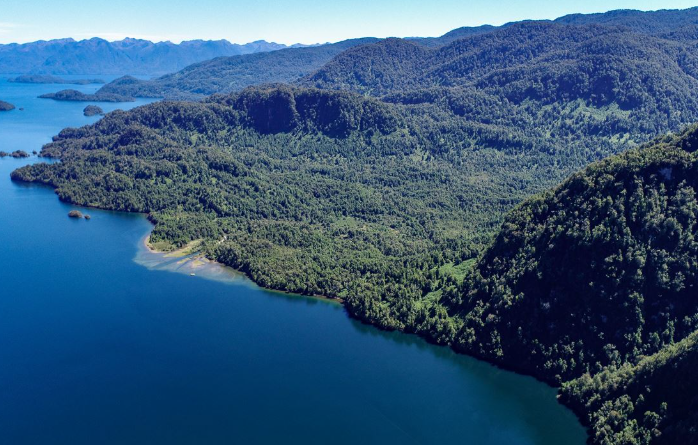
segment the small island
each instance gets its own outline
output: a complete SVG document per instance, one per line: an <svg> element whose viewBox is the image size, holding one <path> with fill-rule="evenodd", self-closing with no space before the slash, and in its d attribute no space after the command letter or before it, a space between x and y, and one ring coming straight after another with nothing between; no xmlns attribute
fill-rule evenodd
<svg viewBox="0 0 698 445"><path fill-rule="evenodd" d="M24 75L8 79L8 82L15 83L42 84L66 84L79 85L100 84L104 84L106 81L99 79L64 79L56 76L46 75Z"/></svg>
<svg viewBox="0 0 698 445"><path fill-rule="evenodd" d="M0 111L10 111L16 108L15 107L13 104L0 100Z"/></svg>
<svg viewBox="0 0 698 445"><path fill-rule="evenodd" d="M76 90L70 89L62 90L55 93L50 93L39 96L38 98L51 99L59 101L92 102L134 102L133 98L117 94L108 93L86 94Z"/></svg>
<svg viewBox="0 0 698 445"><path fill-rule="evenodd" d="M67 215L71 218L80 219L84 218L86 220L91 220L91 216L87 214L83 214L83 213L77 210L72 210Z"/></svg>
<svg viewBox="0 0 698 445"><path fill-rule="evenodd" d="M91 105L86 106L83 111L84 116L89 117L97 115L104 115L104 111L99 106Z"/></svg>
<svg viewBox="0 0 698 445"><path fill-rule="evenodd" d="M8 157L19 158L26 158L30 156L28 153L22 150L16 150L10 153L4 151L0 151L0 158Z"/></svg>

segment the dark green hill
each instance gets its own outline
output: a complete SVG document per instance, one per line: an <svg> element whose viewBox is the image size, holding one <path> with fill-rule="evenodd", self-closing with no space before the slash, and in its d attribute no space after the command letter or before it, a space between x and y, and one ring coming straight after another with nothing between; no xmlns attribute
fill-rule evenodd
<svg viewBox="0 0 698 445"><path fill-rule="evenodd" d="M673 344L689 337L698 329L698 194L698 127L693 127L680 136L666 138L646 148L633 150L590 166L551 191L525 202L509 215L491 246L487 248L460 286L446 288L441 301L447 314L443 325L435 325L431 335L461 351L474 354L556 383L584 376L565 386L565 401L589 416L596 435L594 443L647 443L660 432L667 431L656 443L695 443L696 397L684 391L695 387L696 355L694 340L690 340L690 357L684 360Z"/></svg>
<svg viewBox="0 0 698 445"><path fill-rule="evenodd" d="M462 340L464 346L493 357L504 357L519 367L551 379L565 379L610 365L634 360L643 355L655 353L665 345L686 336L698 328L697 270L698 245L694 242L698 213L696 196L698 164L694 150L698 141L697 129L693 128L679 138L668 140L649 148L633 150L600 162L573 176L556 189L525 203L510 214L492 245L486 251L463 287L463 294L453 293L450 308L464 317L463 333L473 333Z"/></svg>
<svg viewBox="0 0 698 445"><path fill-rule="evenodd" d="M51 99L59 101L75 101L79 102L83 101L94 102L124 102L135 101L132 97L125 96L117 94L104 93L96 94L86 94L76 90L70 89L63 90L53 93L44 94L38 97L45 99Z"/></svg>
<svg viewBox="0 0 698 445"><path fill-rule="evenodd" d="M612 105L629 114L653 116L643 125L655 125L660 129L677 128L698 118L698 70L698 53L694 44L638 34L630 30L596 25L573 26L544 22L526 22L460 40L435 50L422 49L415 43L392 39L358 47L340 54L322 68L302 81L304 85L328 89L347 89L376 96L425 88L448 87L475 88L516 103L528 101L544 104L580 101L595 108Z"/></svg>
<svg viewBox="0 0 698 445"><path fill-rule="evenodd" d="M587 374L564 385L561 392L561 400L586 417L594 432L593 443L614 443L695 444L698 439L698 380L694 377L698 366L698 331L686 338L661 350L657 353L641 359L637 364L626 364L616 368L606 370L591 377Z"/></svg>
<svg viewBox="0 0 698 445"><path fill-rule="evenodd" d="M348 90L378 96L389 92L433 86L435 84L422 82L427 68L426 61L431 58L432 50L411 41L400 39L387 39L375 43L363 45L343 52L316 72L300 82L306 85L325 89Z"/></svg>
<svg viewBox="0 0 698 445"><path fill-rule="evenodd" d="M555 20L556 23L577 25L596 24L608 26L621 26L641 33L659 35L672 32L684 27L689 27L698 23L698 7L679 10L660 10L647 12L627 9L594 14L573 14L561 17Z"/></svg>
<svg viewBox="0 0 698 445"><path fill-rule="evenodd" d="M503 116L503 111L519 116L533 116L544 125L559 119L561 131L549 134L555 137L577 133L604 135L616 142L641 143L668 131L677 131L698 119L698 51L694 44L640 34L624 28L589 25L580 26L541 22L525 22L459 40L437 49L424 48L411 41L391 39L357 47L340 54L322 68L298 82L304 85L325 89L348 90L379 97L384 101L409 104L419 103L439 106L477 121L489 123L502 118L512 124L513 116Z"/></svg>
<svg viewBox="0 0 698 445"><path fill-rule="evenodd" d="M293 82L304 76L309 76L302 85L336 89L349 87L356 91L378 95L404 90L443 86L479 86L503 90L512 97L535 98L550 89L551 93L568 97L595 98L633 83L638 76L653 75L651 66L660 66L670 74L666 81L694 75L698 8L684 10L647 12L635 11L613 11L602 14L565 16L555 21L510 23L500 27L488 26L458 28L437 38L410 38L402 42L390 38L386 43L355 52L352 48L377 41L377 39L358 39L303 49L293 48L274 54L224 57L192 65L178 72L150 81L137 81L131 78L116 80L101 91L121 95L177 99L200 99L208 94L236 92L247 86L277 82ZM407 42L425 49L440 50L419 52ZM607 42L592 45L602 38ZM612 46L617 38L618 48ZM500 75L499 70L510 70Z"/></svg>
<svg viewBox="0 0 698 445"><path fill-rule="evenodd" d="M189 66L182 70L150 81L144 81L129 77L118 79L102 87L96 94L117 94L122 96L196 100L215 93L228 93L241 90L248 86L268 83L291 82L318 69L342 51L355 46L376 41L377 39L365 38L344 41L339 43L303 48L290 48L277 51L229 57L222 57Z"/></svg>

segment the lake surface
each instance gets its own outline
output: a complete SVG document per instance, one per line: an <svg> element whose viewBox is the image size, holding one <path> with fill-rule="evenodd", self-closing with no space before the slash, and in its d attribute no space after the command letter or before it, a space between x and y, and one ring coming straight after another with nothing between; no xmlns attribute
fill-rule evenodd
<svg viewBox="0 0 698 445"><path fill-rule="evenodd" d="M93 217L91 221L68 219L67 212L76 207L59 202L53 191L45 187L10 182L10 171L40 159L0 159L0 443L11 444L350 444L584 444L586 434L573 415L555 401L556 390L527 377L510 373L404 334L378 331L348 318L342 306L335 303L262 290L230 270L207 265L191 277L188 263L148 252L142 244L151 227L144 216L81 208ZM85 103L65 103L36 99L37 95L62 89L66 86L10 84L0 79L0 98L25 109L0 114L0 150L37 150L63 127L84 125L98 119L81 116ZM105 111L141 103L100 105ZM96 86L67 86L87 92L96 90Z"/></svg>

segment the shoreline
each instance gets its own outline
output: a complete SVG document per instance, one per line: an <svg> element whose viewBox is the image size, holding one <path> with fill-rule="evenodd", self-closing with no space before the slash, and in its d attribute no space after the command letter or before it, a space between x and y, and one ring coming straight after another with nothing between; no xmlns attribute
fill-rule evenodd
<svg viewBox="0 0 698 445"><path fill-rule="evenodd" d="M587 438L591 437L590 425L585 412L581 411L579 407L567 404L561 399L561 385L557 385L550 381L540 378L531 372L513 365L508 365L478 354L461 351L451 345L438 343L432 340L428 335L418 332L410 332L398 329L388 329L353 314L349 310L344 300L322 296L308 295L283 290L264 287L258 284L246 273L211 259L200 253L195 258L204 260L205 264L218 266L241 276L250 283L268 292L320 300L341 305L344 309L348 317L358 321L363 324L382 331L398 331L408 335L414 335L433 345L446 348L459 355L467 356L483 362L502 370L524 376L530 377L557 391L555 395L557 403L570 411L587 433ZM164 258L186 258L186 252L192 245L200 240L193 241L181 248L170 252L158 251L150 242L150 233L141 240L144 246L150 254L160 255ZM187 255L193 255L196 253L192 252Z"/></svg>
<svg viewBox="0 0 698 445"><path fill-rule="evenodd" d="M349 317L367 326L383 331L397 331L410 335L415 335L430 344L447 348L457 354L467 356L489 364L499 369L520 375L530 377L557 391L555 396L557 403L570 411L585 430L589 439L592 433L587 415L588 413L581 412L574 406L564 403L560 397L561 385L557 385L549 380L544 379L525 369L492 360L491 358L474 353L460 350L452 345L438 343L424 333L419 332L385 328L367 319L357 316L350 311L344 300L322 296L307 295L290 291L265 287L258 284L245 272L208 258L204 255L200 255L207 265L215 265L221 268L234 273L243 278L249 283L267 292L318 300L341 305ZM173 253L185 251L187 246L171 252L158 251L150 242L150 235L155 224L148 218L148 213L121 211L125 213L135 213L143 215L151 225L151 230L141 239L142 247L150 254L172 259L178 258ZM107 211L120 211L99 207L92 207L65 201L76 206ZM48 184L39 184L48 186L55 191L55 187ZM212 278L201 277L205 279L214 279ZM185 256L178 257L185 258Z"/></svg>
<svg viewBox="0 0 698 445"><path fill-rule="evenodd" d="M201 245L201 240L195 240L180 248L172 251L162 251L157 249L150 241L150 233L142 239L142 244L148 253L159 256L165 259L180 259L181 263L191 261L193 270L208 266L218 267L224 270L232 273L244 279L248 282L268 292L311 299L318 300L340 305L346 309L346 305L343 299L330 297L321 295L310 295L265 287L258 284L245 272L231 267L207 257L202 253L194 250ZM190 276L199 276L193 271ZM209 279L205 275L200 278ZM347 314L351 316L348 310Z"/></svg>
<svg viewBox="0 0 698 445"><path fill-rule="evenodd" d="M262 286L257 283L245 272L208 258L202 254L198 258L204 259L206 265L215 265L221 268L234 273L243 278L249 283L268 292L319 300L341 305L349 317L367 326L383 331L397 331L410 335L415 335L430 344L447 348L457 354L467 356L489 364L499 369L520 375L530 377L544 384L550 388L556 390L556 402L570 411L584 429L589 440L592 432L588 418L585 416L589 413L581 412L573 406L565 403L560 399L561 386L538 376L528 370L520 368L515 365L508 365L479 354L460 350L452 345L438 343L426 334L420 332L386 328L374 323L370 320L357 316L350 311L344 300L322 296L307 295L280 289L275 289ZM187 246L171 252L158 251L149 241L154 223L149 219L147 213L122 211L124 213L135 213L145 216L152 228L141 240L142 246L147 253L171 259L177 258L173 253L185 251ZM79 207L92 208L105 211L120 211L99 207L93 207L74 203L67 200L65 202ZM46 185L56 191L54 186L37 182L42 185ZM201 277L205 279L214 279L212 278ZM180 256L179 258L184 258L187 256Z"/></svg>

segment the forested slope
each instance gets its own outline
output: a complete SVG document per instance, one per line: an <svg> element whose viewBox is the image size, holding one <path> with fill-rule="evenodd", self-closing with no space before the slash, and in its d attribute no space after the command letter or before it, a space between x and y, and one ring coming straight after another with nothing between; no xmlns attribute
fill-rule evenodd
<svg viewBox="0 0 698 445"><path fill-rule="evenodd" d="M322 66L336 55L351 47L375 41L378 39L364 38L343 41L337 43L304 48L288 48L277 51L218 58L191 65L180 71L151 80L139 80L128 76L114 81L101 88L96 95L117 94L123 96L198 100L215 93L228 93L240 90L248 86L276 82L291 82L316 70Z"/></svg>
<svg viewBox="0 0 698 445"><path fill-rule="evenodd" d="M693 444L698 442L698 380L694 377L698 366L698 331L688 337L661 350L657 353L643 358L636 364L627 363L619 367L608 369L591 377L587 374L564 385L561 392L561 400L586 417L593 429L593 442L613 444L651 443L662 444Z"/></svg>
<svg viewBox="0 0 698 445"><path fill-rule="evenodd" d="M593 165L569 178L561 186L525 202L508 216L491 246L487 248L461 286L447 288L441 301L447 307L449 332L440 336L458 350L477 355L557 383L579 378L564 385L563 400L590 418L596 443L685 443L696 443L696 360L695 333L698 328L698 157L698 127L692 127L680 136L668 137L650 147L626 152Z"/></svg>
<svg viewBox="0 0 698 445"><path fill-rule="evenodd" d="M559 384L566 383L564 400L590 419L597 443L646 443L659 437L693 438L694 406L670 391L647 396L646 386L662 388L657 376L671 375L683 386L694 375L674 373L678 366L692 366L682 351L695 349L690 339L677 351L675 344L689 338L698 326L697 271L698 200L696 196L698 132L694 126L683 134L601 161L513 210L470 271L471 262L506 210L539 187L554 181L550 176L596 154L582 150L597 138L578 132L579 145L539 146L525 133L498 133L499 124L476 124L442 107L392 104L350 93L283 87L250 88L238 94L213 97L205 103L164 102L108 115L93 126L64 130L41 153L62 158L60 163L31 165L13 172L13 179L51 184L62 199L79 204L119 210L148 212L155 225L151 240L161 246L180 246L194 239L204 239L203 249L209 256L244 271L265 287L344 298L350 314L380 326L420 333L431 340ZM626 399L608 381L626 382ZM651 413L641 416L627 401Z"/></svg>
<svg viewBox="0 0 698 445"><path fill-rule="evenodd" d="M692 70L698 36L698 8L684 10L646 12L636 11L616 11L600 14L566 16L555 21L510 23L499 27L487 26L459 28L436 38L413 38L404 40L405 44L397 46L396 39L389 39L388 45L408 52L391 55L385 48L367 48L366 53L352 52L322 71L322 65L343 51L361 45L373 43L378 39L358 39L312 48L307 51L282 51L281 55L223 58L191 66L179 72L150 81L119 80L107 86L103 91L128 96L164 97L170 99L197 99L209 94L236 91L248 86L271 82L292 82L303 76L312 76L304 85L331 88L343 88L342 83L350 85L357 91L380 95L396 88L423 88L435 86L473 84L478 80L497 88L504 82L513 89L510 94L527 97L531 94L540 94L550 84L562 93L609 100L608 91L594 91L595 86L603 85L604 77L593 79L596 73L610 75L607 85L617 89L635 81L634 63L642 70L651 65L674 71L678 59L682 69ZM535 72L511 72L499 74L499 70L519 66L524 68L533 63L539 70L552 68L553 79ZM402 62L412 61L417 50L409 47L407 43L434 50L431 56L421 57L419 63L408 66ZM616 59L604 60L603 56L612 54L631 63L620 70L615 69ZM581 47L583 39L597 41L605 37L607 47ZM339 73L333 72L338 63L363 64L354 72L341 68ZM620 48L613 48L612 33L623 33ZM555 31L541 36L531 35L537 27ZM577 91L567 91L568 83L578 84ZM351 55L368 57L368 61L352 60ZM582 78L589 85L583 85L574 77ZM319 70L317 77L312 77L314 70ZM526 91L527 86L534 86L531 92ZM498 57L494 50L499 50L502 57ZM389 58L384 60L370 55ZM517 85L512 78L520 79ZM444 48L453 45L450 51Z"/></svg>
<svg viewBox="0 0 698 445"><path fill-rule="evenodd" d="M87 205L150 213L156 224L152 239L178 245L197 238L209 239L208 254L246 271L262 285L304 293L343 297L365 292L399 301L405 297L420 301L435 266L470 258L497 224L498 217L541 183L532 172L545 171L555 178L556 164L544 161L542 153L520 154L519 144L531 144L523 134L511 135L495 126L475 125L437 109L412 110L349 93L279 87L250 89L231 96L215 96L205 103L164 102L109 115L91 127L64 130L41 154L62 157L63 163L31 166L14 174L13 178L52 184L62 199ZM390 308L384 325L402 325ZM491 147L509 142L512 150L508 153ZM444 125L452 128L448 137L443 139ZM461 222L467 221L472 230L462 231Z"/></svg>
<svg viewBox="0 0 698 445"><path fill-rule="evenodd" d="M627 29L594 25L575 26L544 22L525 22L480 35L459 40L438 49L427 49L408 41L391 39L358 47L341 53L321 69L301 81L304 85L327 89L351 90L375 96L421 90L427 88L474 88L519 104L529 101L544 104L579 101L596 108L612 105L629 115L653 115L642 125L680 126L696 119L698 80L698 53L693 42L680 42L639 34Z"/></svg>
<svg viewBox="0 0 698 445"><path fill-rule="evenodd" d="M695 443L695 333L698 326L697 128L637 147L698 118L698 62L690 24L672 34L664 25L648 26L645 15L624 12L617 15L639 21L633 26L529 22L475 32L442 46L390 38L307 59L314 64L324 57L331 61L299 82L304 86L269 85L207 98L200 102L163 102L109 115L92 126L63 130L41 154L61 158L61 163L29 165L13 173L13 179L50 184L62 199L82 205L148 213L155 225L151 240L168 249L202 238L204 254L248 273L258 283L271 288L343 298L351 315L381 327L419 333L429 339L563 386L562 398L592 426L594 444ZM169 85L173 90L197 96L225 88L233 91L247 84L243 75L274 66L286 50L260 56L254 70L226 59L205 63ZM221 85L212 87L206 69L221 63ZM287 58L288 68L267 75L298 73L295 56ZM124 78L120 82L140 89L142 83Z"/></svg>

